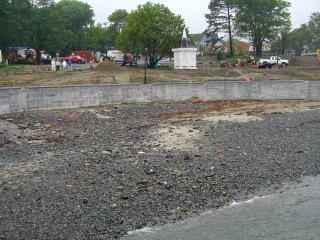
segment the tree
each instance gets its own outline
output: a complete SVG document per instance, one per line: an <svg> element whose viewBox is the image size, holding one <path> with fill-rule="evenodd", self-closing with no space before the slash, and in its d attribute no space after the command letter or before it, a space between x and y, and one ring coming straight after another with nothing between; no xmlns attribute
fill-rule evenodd
<svg viewBox="0 0 320 240"><path fill-rule="evenodd" d="M41 5L33 5L31 18L30 22L31 40L31 46L37 51L38 55L38 59L40 59L40 51L44 50L48 53L54 56L58 52L61 54L68 45L75 41L76 37L71 31L65 28L65 22L62 16L59 12L58 6L51 0L43 0L37 2Z"/></svg>
<svg viewBox="0 0 320 240"><path fill-rule="evenodd" d="M312 38L312 34L309 29L307 24L302 24L299 28L295 29L290 33L289 42L289 46L294 50L296 55L301 55L301 54L305 49L306 47L310 42Z"/></svg>
<svg viewBox="0 0 320 240"><path fill-rule="evenodd" d="M263 43L267 40L273 40L276 36L282 26L290 24L290 14L286 9L292 5L288 2L283 0L267 0L269 1L261 0L233 0L233 4L235 5L236 9L236 26L239 31L247 35L252 42L255 48L256 56L259 57L262 55L262 49Z"/></svg>
<svg viewBox="0 0 320 240"><path fill-rule="evenodd" d="M0 38L0 48L6 56L7 52L7 47L20 46L28 46L31 44L30 40L30 21L31 9L32 7L28 0L0 0L0 27L1 31Z"/></svg>
<svg viewBox="0 0 320 240"><path fill-rule="evenodd" d="M122 30L127 20L127 18L129 14L125 9L118 9L110 15L109 15L108 19L111 24L111 25L115 30L116 32L120 33Z"/></svg>
<svg viewBox="0 0 320 240"><path fill-rule="evenodd" d="M109 14L108 20L110 23L110 24L107 29L108 35L108 47L112 47L115 45L116 39L117 38L124 27L127 21L127 18L129 14L126 10L122 9L118 9L110 15Z"/></svg>
<svg viewBox="0 0 320 240"><path fill-rule="evenodd" d="M284 55L286 49L288 48L289 40L291 34L290 29L290 25L285 25L279 30L279 34L275 37L274 41L272 41L271 48L272 52L277 53Z"/></svg>
<svg viewBox="0 0 320 240"><path fill-rule="evenodd" d="M308 27L310 31L311 35L311 40L308 45L310 51L315 51L316 49L320 49L320 12L315 12L311 14L310 19L308 23Z"/></svg>
<svg viewBox="0 0 320 240"><path fill-rule="evenodd" d="M109 42L110 42L108 36L107 28L102 27L102 24L98 23L96 26L92 26L88 28L86 33L85 35L86 49L89 50L97 50L104 51L106 48Z"/></svg>
<svg viewBox="0 0 320 240"><path fill-rule="evenodd" d="M184 20L178 15L173 14L169 9L162 4L155 4L148 1L146 4L137 6L137 10L132 12L128 15L127 22L116 41L116 47L125 52L148 54L149 58L149 67L153 68L157 62L165 56L170 56L172 53L172 48L176 47L185 27Z"/></svg>
<svg viewBox="0 0 320 240"><path fill-rule="evenodd" d="M87 28L93 25L94 21L93 20L94 13L90 5L86 3L76 0L61 0L56 4L58 12L64 20L64 29L71 31L76 37L69 46L69 50L73 49L74 50L84 50L86 47L85 37L87 32Z"/></svg>
<svg viewBox="0 0 320 240"><path fill-rule="evenodd" d="M227 30L229 37L230 56L233 56L232 35L232 8L231 1L227 0L211 0L209 4L208 8L211 12L209 14L205 14L206 20L207 18L208 27L206 31L205 31L210 38L211 42L214 44L215 40L216 41L220 39L215 37L221 30L227 29Z"/></svg>

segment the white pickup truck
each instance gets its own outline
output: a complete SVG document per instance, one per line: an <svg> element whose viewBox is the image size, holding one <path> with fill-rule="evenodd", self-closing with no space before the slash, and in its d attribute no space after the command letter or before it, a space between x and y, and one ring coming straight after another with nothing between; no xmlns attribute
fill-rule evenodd
<svg viewBox="0 0 320 240"><path fill-rule="evenodd" d="M279 66L285 66L289 65L289 61L287 60L282 59L279 57L275 56L271 56L270 59L260 59L260 64L267 64L267 63Z"/></svg>

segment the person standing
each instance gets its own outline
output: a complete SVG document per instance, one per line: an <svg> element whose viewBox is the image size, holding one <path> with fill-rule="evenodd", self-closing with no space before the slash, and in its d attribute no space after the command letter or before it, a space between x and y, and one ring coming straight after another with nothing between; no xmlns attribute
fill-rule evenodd
<svg viewBox="0 0 320 240"><path fill-rule="evenodd" d="M56 71L59 71L60 69L60 61L58 59L56 62Z"/></svg>
<svg viewBox="0 0 320 240"><path fill-rule="evenodd" d="M62 63L62 68L63 70L66 69L67 65L67 63L64 59Z"/></svg>
<svg viewBox="0 0 320 240"><path fill-rule="evenodd" d="M68 68L71 69L72 68L72 64L71 60L68 60Z"/></svg>
<svg viewBox="0 0 320 240"><path fill-rule="evenodd" d="M51 71L55 71L56 69L56 64L54 58L52 58L51 61Z"/></svg>

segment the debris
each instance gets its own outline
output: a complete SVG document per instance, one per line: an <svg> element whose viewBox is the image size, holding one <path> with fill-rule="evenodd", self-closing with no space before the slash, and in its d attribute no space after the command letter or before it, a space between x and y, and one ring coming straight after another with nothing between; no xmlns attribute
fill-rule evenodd
<svg viewBox="0 0 320 240"><path fill-rule="evenodd" d="M300 149L298 149L297 148L296 153L304 153L304 151Z"/></svg>
<svg viewBox="0 0 320 240"><path fill-rule="evenodd" d="M178 177L182 177L184 174L181 172L177 172L176 175Z"/></svg>
<svg viewBox="0 0 320 240"><path fill-rule="evenodd" d="M149 183L149 181L147 180L142 180L138 183L144 185L145 185Z"/></svg>

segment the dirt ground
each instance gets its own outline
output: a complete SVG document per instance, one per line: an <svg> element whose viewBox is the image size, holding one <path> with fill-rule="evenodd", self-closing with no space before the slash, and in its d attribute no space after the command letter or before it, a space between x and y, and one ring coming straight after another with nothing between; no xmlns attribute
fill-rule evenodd
<svg viewBox="0 0 320 240"><path fill-rule="evenodd" d="M196 128L191 131L189 126L182 126L176 127L175 123L201 121L208 121L218 123L221 121L236 122L240 123L245 122L259 121L264 120L264 115L277 114L281 114L293 112L308 111L320 109L320 101L261 101L257 100L251 101L247 101L217 100L219 101L203 102L192 102L200 107L196 110L190 111L190 108L183 111L162 114L154 116L155 118L170 119L170 124L162 125L158 132L153 133L159 138L153 143L159 145L160 148L186 150L191 149L195 147L195 140L201 137L203 137ZM208 108L200 106L202 105L208 105L208 104L212 106Z"/></svg>
<svg viewBox="0 0 320 240"><path fill-rule="evenodd" d="M285 67L275 67L271 69L257 69L257 66L251 65L247 65L239 69L232 67L221 67L220 61L215 60L213 57L198 57L197 62L198 70L174 70L163 63L158 69L147 69L147 79L148 83L179 81L199 82L214 81L243 81L246 77L250 78L254 81L283 80L305 80L312 81L320 80L320 66L317 58L306 56L304 57L286 57L289 61L289 66ZM112 63L103 63L85 70L78 69L75 64L75 69L71 70L56 72L52 72L48 71L49 66L24 66L25 73L5 74L0 74L0 87L22 87L35 86L70 85L97 84L135 83L143 83L144 77L144 71L143 66L117 66Z"/></svg>

